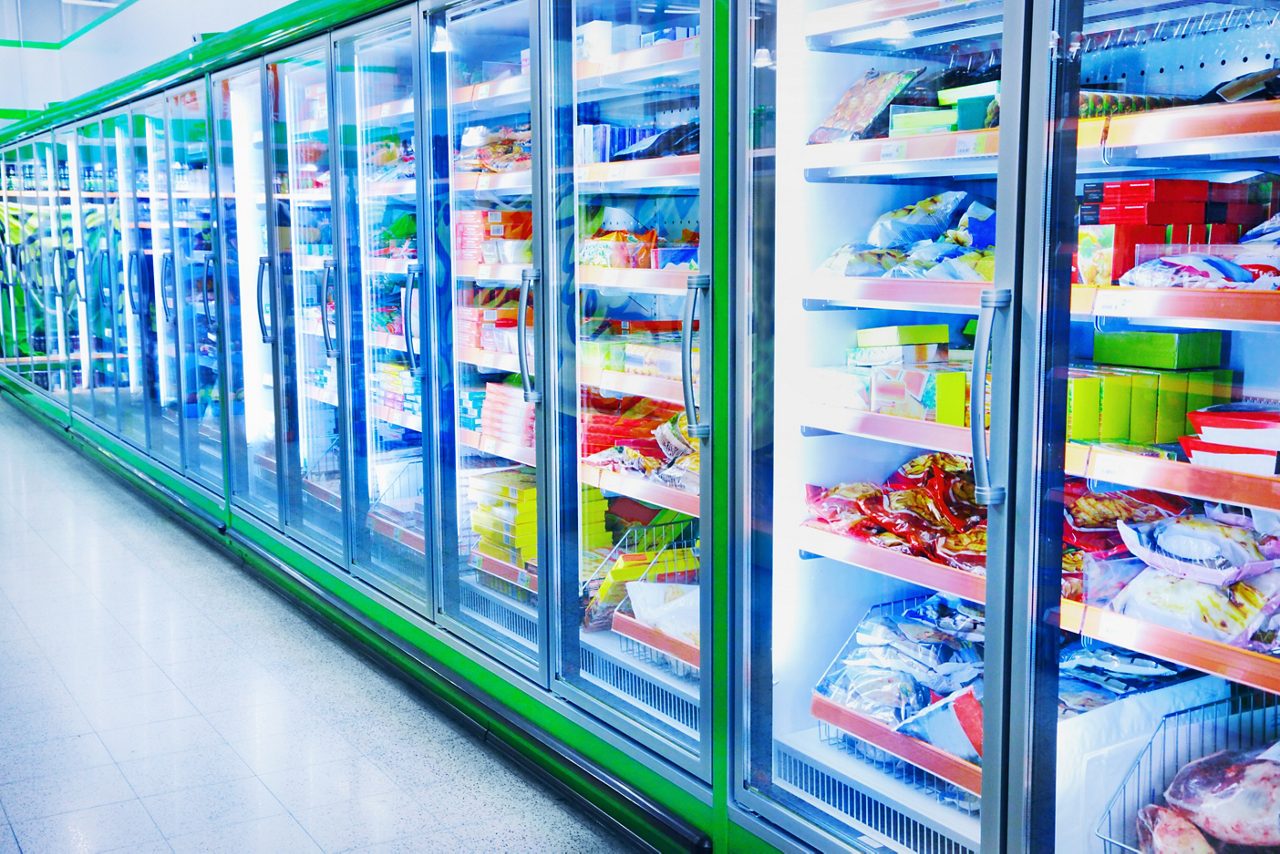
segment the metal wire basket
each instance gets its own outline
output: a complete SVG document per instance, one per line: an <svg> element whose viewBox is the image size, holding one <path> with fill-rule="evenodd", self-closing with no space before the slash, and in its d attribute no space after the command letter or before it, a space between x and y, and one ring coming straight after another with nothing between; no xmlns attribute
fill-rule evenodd
<svg viewBox="0 0 1280 854"><path fill-rule="evenodd" d="M1138 854L1137 824L1139 811L1147 805L1164 803L1163 793L1178 771L1189 762L1223 750L1247 750L1267 746L1280 739L1280 696L1249 692L1167 715L1161 721L1131 768L1124 781L1105 809L1096 831L1108 854L1127 852Z"/></svg>

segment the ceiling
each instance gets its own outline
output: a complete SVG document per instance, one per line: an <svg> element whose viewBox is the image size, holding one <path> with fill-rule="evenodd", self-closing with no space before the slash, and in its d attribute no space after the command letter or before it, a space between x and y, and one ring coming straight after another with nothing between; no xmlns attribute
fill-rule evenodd
<svg viewBox="0 0 1280 854"><path fill-rule="evenodd" d="M130 0L0 0L0 39L18 40L27 42L60 43L97 19L111 12Z"/></svg>

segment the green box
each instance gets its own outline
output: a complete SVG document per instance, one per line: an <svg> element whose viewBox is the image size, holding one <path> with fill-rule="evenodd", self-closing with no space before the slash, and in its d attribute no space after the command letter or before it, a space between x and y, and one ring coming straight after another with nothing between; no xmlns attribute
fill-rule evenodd
<svg viewBox="0 0 1280 854"><path fill-rule="evenodd" d="M1153 372L1130 369L1116 369L1115 373L1129 376L1131 384L1129 434L1129 442L1138 445L1149 445L1155 443L1159 393L1159 375Z"/></svg>
<svg viewBox="0 0 1280 854"><path fill-rule="evenodd" d="M1168 370L1220 367L1222 344L1221 333L1216 331L1170 332L1127 331L1123 332L1096 332L1094 338L1094 362L1101 364Z"/></svg>
<svg viewBox="0 0 1280 854"><path fill-rule="evenodd" d="M1076 370L1071 370L1068 375L1067 390L1067 437L1069 441L1095 441L1099 439L1100 423L1101 381L1099 376Z"/></svg>
<svg viewBox="0 0 1280 854"><path fill-rule="evenodd" d="M946 344L949 340L949 328L944 324L924 324L922 325L901 325L861 329L857 331L857 346L861 348L924 344Z"/></svg>
<svg viewBox="0 0 1280 854"><path fill-rule="evenodd" d="M956 129L962 131L983 129L986 125L988 109L995 96L962 97L956 101L957 116Z"/></svg>
<svg viewBox="0 0 1280 854"><path fill-rule="evenodd" d="M1184 434L1187 406L1188 374L1161 370L1158 374L1158 389L1155 443L1160 444L1175 442Z"/></svg>
<svg viewBox="0 0 1280 854"><path fill-rule="evenodd" d="M1229 368L1220 368L1213 371L1215 378L1214 405L1233 402L1235 395L1235 371Z"/></svg>
<svg viewBox="0 0 1280 854"><path fill-rule="evenodd" d="M942 106L953 106L963 99L974 98L991 98L999 95L999 80L937 90L938 103Z"/></svg>
<svg viewBox="0 0 1280 854"><path fill-rule="evenodd" d="M1099 441L1113 443L1118 442L1125 443L1129 441L1133 385L1131 376L1115 370L1101 369L1092 365L1073 365L1071 371L1098 377L1099 382Z"/></svg>
<svg viewBox="0 0 1280 854"><path fill-rule="evenodd" d="M849 367L868 367L893 364L921 364L947 360L947 347L936 344L915 344L878 347L850 347L846 354L846 362Z"/></svg>
<svg viewBox="0 0 1280 854"><path fill-rule="evenodd" d="M964 427L968 393L969 371L962 367L945 364L929 365L886 365L873 368L872 395L872 411L883 414Z"/></svg>
<svg viewBox="0 0 1280 854"><path fill-rule="evenodd" d="M891 117L891 131L910 132L924 132L940 130L954 130L958 119L958 111L954 109L926 109L917 111L898 113Z"/></svg>
<svg viewBox="0 0 1280 854"><path fill-rule="evenodd" d="M1187 385L1186 412L1188 413L1213 405L1216 401L1216 370L1205 371L1192 371L1187 373ZM1188 417L1185 424L1185 430L1187 434L1194 434L1194 429Z"/></svg>

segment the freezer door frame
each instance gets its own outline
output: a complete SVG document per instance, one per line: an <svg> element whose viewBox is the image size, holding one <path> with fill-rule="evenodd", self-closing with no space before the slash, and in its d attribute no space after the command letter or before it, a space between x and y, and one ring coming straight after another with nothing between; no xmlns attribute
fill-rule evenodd
<svg viewBox="0 0 1280 854"><path fill-rule="evenodd" d="M69 412L75 417L90 417L93 409L92 360L92 335L86 336L88 319L85 283L88 265L87 253L83 251L83 220L78 187L72 174L73 164L78 162L78 157L73 157L72 150L78 151L78 125L63 125L53 129L53 163L65 162L68 174L67 188L62 190L57 172L53 179L57 187L58 209L57 223L59 252L63 253L60 264L62 280L61 285L63 321L66 329L65 379ZM89 407L87 411L76 409L74 393L77 387L74 377L77 366L81 371L81 384L87 393ZM71 228L70 249L72 256L69 264L65 257L66 248L61 237L63 225L62 212L64 204ZM74 329L78 334L79 347L73 348L71 342L72 325L67 320L74 311L76 318ZM75 299L68 299L68 289L74 279ZM59 160L60 145L66 147L63 159Z"/></svg>

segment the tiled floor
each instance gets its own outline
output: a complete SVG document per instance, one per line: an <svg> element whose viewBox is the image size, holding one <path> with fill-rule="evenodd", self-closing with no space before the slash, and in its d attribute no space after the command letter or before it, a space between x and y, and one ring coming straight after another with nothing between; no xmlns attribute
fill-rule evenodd
<svg viewBox="0 0 1280 854"><path fill-rule="evenodd" d="M228 560L82 459L0 399L0 808L0 852L297 851L617 851L621 844L299 614Z"/></svg>

